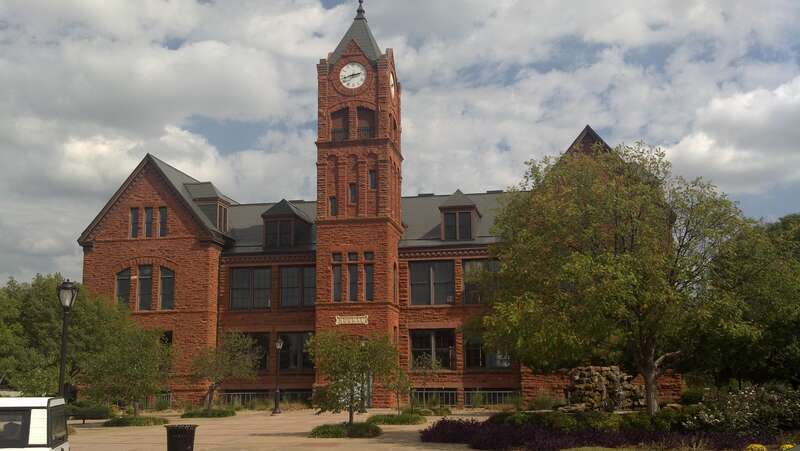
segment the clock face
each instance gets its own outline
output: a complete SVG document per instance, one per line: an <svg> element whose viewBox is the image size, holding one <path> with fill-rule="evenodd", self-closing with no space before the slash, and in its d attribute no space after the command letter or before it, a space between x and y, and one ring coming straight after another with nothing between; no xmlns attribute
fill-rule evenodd
<svg viewBox="0 0 800 451"><path fill-rule="evenodd" d="M395 80L393 75L390 71L389 76L389 82L390 92L393 98L395 95Z"/></svg>
<svg viewBox="0 0 800 451"><path fill-rule="evenodd" d="M360 63L352 62L345 65L341 70L339 75L342 85L351 89L355 89L363 85L366 79L366 69Z"/></svg>

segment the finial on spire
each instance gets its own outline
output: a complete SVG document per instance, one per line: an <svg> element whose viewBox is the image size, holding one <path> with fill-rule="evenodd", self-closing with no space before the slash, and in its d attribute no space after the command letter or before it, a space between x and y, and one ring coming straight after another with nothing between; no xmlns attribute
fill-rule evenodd
<svg viewBox="0 0 800 451"><path fill-rule="evenodd" d="M357 10L357 14L356 18L365 18L365 11L363 7L363 0L358 0L359 6Z"/></svg>

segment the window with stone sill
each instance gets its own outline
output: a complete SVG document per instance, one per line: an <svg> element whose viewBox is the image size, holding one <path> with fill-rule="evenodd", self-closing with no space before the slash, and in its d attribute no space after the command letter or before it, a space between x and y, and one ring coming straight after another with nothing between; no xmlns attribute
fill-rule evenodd
<svg viewBox="0 0 800 451"><path fill-rule="evenodd" d="M454 270L454 262L450 260L446 261L418 261L409 263L410 272L411 300L411 305L439 305L454 304L455 295Z"/></svg>
<svg viewBox="0 0 800 451"><path fill-rule="evenodd" d="M231 285L230 299L230 310L245 310L268 309L271 305L271 268L232 268L230 274Z"/></svg>
<svg viewBox="0 0 800 451"><path fill-rule="evenodd" d="M439 329L435 330L410 330L411 348L412 368L419 368L421 363L425 367L430 367L425 362L433 358L435 358L441 368L446 369L455 369L456 360L455 351L455 334L454 329Z"/></svg>

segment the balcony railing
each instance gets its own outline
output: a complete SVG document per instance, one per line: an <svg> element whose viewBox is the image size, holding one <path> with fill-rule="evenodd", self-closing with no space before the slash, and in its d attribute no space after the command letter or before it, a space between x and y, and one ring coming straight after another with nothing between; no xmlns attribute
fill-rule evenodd
<svg viewBox="0 0 800 451"><path fill-rule="evenodd" d="M449 407L456 406L457 404L457 390L451 389L426 389L413 389L412 394L415 405L437 405Z"/></svg>

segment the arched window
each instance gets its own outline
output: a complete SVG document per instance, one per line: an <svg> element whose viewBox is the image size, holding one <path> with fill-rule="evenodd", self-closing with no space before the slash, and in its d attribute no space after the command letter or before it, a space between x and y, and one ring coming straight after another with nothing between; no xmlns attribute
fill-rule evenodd
<svg viewBox="0 0 800 451"><path fill-rule="evenodd" d="M333 141L342 141L348 139L349 135L349 116L347 107L331 113L331 135Z"/></svg>
<svg viewBox="0 0 800 451"><path fill-rule="evenodd" d="M375 135L375 114L373 110L362 107L358 107L357 112L358 123L357 134L358 138L373 138Z"/></svg>
<svg viewBox="0 0 800 451"><path fill-rule="evenodd" d="M117 299L121 304L128 305L130 301L130 292L131 272L130 268L126 268L116 274L116 295Z"/></svg>

